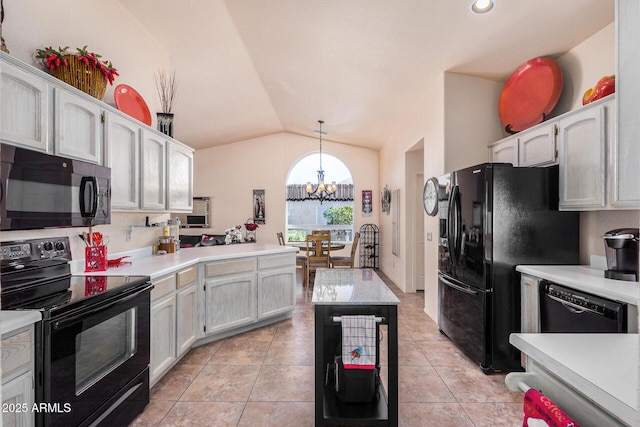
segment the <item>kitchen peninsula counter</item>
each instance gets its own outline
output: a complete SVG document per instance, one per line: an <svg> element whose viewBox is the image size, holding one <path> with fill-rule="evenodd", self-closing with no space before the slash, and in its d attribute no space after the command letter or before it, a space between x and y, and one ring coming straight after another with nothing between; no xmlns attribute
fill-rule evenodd
<svg viewBox="0 0 640 427"><path fill-rule="evenodd" d="M114 275L137 276L141 275L148 276L153 280L203 262L230 260L240 258L291 253L295 253L299 250L293 247L262 243L240 244L205 246L190 248L183 248L174 253L162 255L151 255L151 248L145 248L137 250L109 255L108 259L114 259L124 256L131 256L122 261L130 261L132 264L126 264L119 267L109 267L106 271L86 273L84 271L84 260L73 261L71 266L73 274L83 275Z"/></svg>
<svg viewBox="0 0 640 427"><path fill-rule="evenodd" d="M639 334L555 334L511 334L509 342L526 354L533 362L528 370L537 376L537 384L528 385L538 388L582 425L615 425L619 423L608 421L597 421L597 414L589 414L595 401L599 411L613 416L630 426L637 426L640 419L638 415L638 360ZM567 390L543 382L545 377L549 379L549 375L561 384L570 386Z"/></svg>

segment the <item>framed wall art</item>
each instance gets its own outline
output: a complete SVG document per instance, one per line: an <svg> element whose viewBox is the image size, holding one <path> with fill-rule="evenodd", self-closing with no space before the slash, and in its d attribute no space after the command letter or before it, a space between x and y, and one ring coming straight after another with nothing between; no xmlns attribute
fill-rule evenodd
<svg viewBox="0 0 640 427"><path fill-rule="evenodd" d="M265 208L265 189L253 189L253 220L255 224L265 224L266 219Z"/></svg>
<svg viewBox="0 0 640 427"><path fill-rule="evenodd" d="M373 209L372 190L362 190L362 215L365 216L372 216L373 214Z"/></svg>

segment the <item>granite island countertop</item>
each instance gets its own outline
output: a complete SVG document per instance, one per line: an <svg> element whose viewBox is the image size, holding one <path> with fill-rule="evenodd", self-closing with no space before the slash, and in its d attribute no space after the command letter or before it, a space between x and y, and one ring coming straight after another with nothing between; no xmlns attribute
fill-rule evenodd
<svg viewBox="0 0 640 427"><path fill-rule="evenodd" d="M323 268L317 270L314 285L312 300L312 304L319 305L399 305L400 301L372 269L351 269L335 268L331 269Z"/></svg>

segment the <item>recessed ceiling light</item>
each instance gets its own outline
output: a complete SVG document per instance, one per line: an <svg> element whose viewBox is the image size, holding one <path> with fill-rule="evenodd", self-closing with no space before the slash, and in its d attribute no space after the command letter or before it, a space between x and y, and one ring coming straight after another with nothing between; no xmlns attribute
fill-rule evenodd
<svg viewBox="0 0 640 427"><path fill-rule="evenodd" d="M475 0L470 6L471 11L477 14L482 14L490 12L494 8L495 4L495 0Z"/></svg>

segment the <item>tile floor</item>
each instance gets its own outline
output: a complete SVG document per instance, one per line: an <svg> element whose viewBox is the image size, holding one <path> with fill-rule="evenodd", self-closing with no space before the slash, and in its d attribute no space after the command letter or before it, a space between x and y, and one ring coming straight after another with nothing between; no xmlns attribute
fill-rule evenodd
<svg viewBox="0 0 640 427"><path fill-rule="evenodd" d="M150 402L145 411L133 422L131 426L208 426L252 426L297 427L314 426L313 309L310 292L303 292L299 276L297 305L292 319L193 349L150 390ZM509 426L518 427L522 425L522 393L511 392L504 386L504 374L485 375L440 334L436 325L423 311L423 293L404 294L387 278L380 274L401 301L399 308L399 422L400 427L438 427ZM385 357L381 352L382 373L384 377Z"/></svg>

